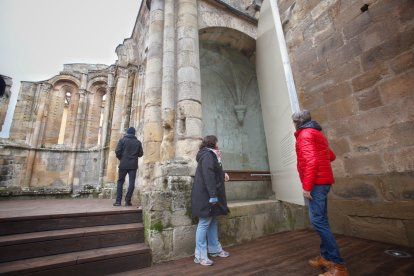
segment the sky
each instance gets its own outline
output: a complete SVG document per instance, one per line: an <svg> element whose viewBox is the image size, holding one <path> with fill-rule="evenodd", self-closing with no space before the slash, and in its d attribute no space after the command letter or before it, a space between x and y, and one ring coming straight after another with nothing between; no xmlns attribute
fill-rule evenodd
<svg viewBox="0 0 414 276"><path fill-rule="evenodd" d="M5 138L9 137L9 130L20 86L20 81L39 81L48 79L58 74L63 70L63 64L76 63L87 63L112 65L118 59L114 49L126 39L131 36L140 5L141 0L0 0L0 74L11 77L13 82L11 90L12 94L7 115L0 137Z"/></svg>

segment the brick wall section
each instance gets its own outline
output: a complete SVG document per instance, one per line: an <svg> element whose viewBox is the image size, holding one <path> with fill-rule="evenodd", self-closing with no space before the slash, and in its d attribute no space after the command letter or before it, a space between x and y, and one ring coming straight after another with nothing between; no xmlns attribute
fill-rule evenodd
<svg viewBox="0 0 414 276"><path fill-rule="evenodd" d="M400 244L414 246L414 135L414 16L414 2L409 0L374 0L362 1L330 0L324 1L278 0L279 7L298 95L301 107L310 110L315 120L319 121L324 128L332 147L338 155L338 159L333 163L336 180L330 199L330 212L332 225L335 232ZM369 4L367 12L361 12L361 7L367 3Z"/></svg>

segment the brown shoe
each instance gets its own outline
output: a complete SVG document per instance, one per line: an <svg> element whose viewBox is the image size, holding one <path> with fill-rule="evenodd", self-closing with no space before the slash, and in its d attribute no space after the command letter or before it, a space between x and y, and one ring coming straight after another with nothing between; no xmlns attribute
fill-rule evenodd
<svg viewBox="0 0 414 276"><path fill-rule="evenodd" d="M319 274L319 276L349 276L349 274L347 268L343 265L339 264L335 264L330 270L322 274Z"/></svg>
<svg viewBox="0 0 414 276"><path fill-rule="evenodd" d="M327 260L322 256L318 256L314 258L309 260L308 262L312 267L319 268L323 268L327 270L330 270L335 264L332 262Z"/></svg>

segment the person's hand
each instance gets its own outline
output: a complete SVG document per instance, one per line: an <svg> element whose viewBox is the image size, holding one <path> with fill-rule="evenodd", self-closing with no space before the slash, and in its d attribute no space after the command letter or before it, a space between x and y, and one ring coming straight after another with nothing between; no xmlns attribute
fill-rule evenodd
<svg viewBox="0 0 414 276"><path fill-rule="evenodd" d="M303 190L303 195L305 199L312 200L313 199L311 195L311 191L309 191Z"/></svg>
<svg viewBox="0 0 414 276"><path fill-rule="evenodd" d="M218 202L218 198L216 197L211 198L209 200L209 204L214 205L216 205Z"/></svg>
<svg viewBox="0 0 414 276"><path fill-rule="evenodd" d="M226 182L230 180L230 178L228 174L226 172L225 175L225 180Z"/></svg>

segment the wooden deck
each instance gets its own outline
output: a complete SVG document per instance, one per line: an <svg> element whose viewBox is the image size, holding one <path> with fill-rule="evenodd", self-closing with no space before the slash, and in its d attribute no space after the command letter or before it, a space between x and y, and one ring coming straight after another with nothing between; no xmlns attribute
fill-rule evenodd
<svg viewBox="0 0 414 276"><path fill-rule="evenodd" d="M311 267L307 263L307 259L318 255L319 239L316 233L310 230L287 232L272 235L239 245L226 248L232 255L228 258L213 258L215 264L210 267L204 267L193 262L193 256L179 260L156 265L149 268L118 274L116 276L149 275L204 275L208 276L215 275L285 275L300 276L317 275L322 271ZM373 275L377 276L414 275L414 249L338 235L337 240L341 248L341 252L346 260L351 275ZM411 254L412 258L398 258L387 255L383 252L390 249L401 250Z"/></svg>
<svg viewBox="0 0 414 276"><path fill-rule="evenodd" d="M319 239L316 233L311 230L302 230L304 231L287 232L272 235L239 245L226 248L231 254L230 258L222 259L214 258L215 264L210 267L204 267L193 262L193 256L175 261L154 265L148 268L117 274L119 276L146 275L246 275L287 275L298 276L317 275L322 271L310 267L307 263L308 259L318 255ZM347 263L351 275L381 275L388 276L401 275L414 276L414 248L408 248L361 239L338 235L337 240L341 248L341 252ZM0 201L0 220L7 220L13 218L21 219L32 216L39 216L43 217L85 213L96 212L102 213L127 210L137 210L137 206L127 207L112 207L113 200L81 199L49 199L45 200L20 200ZM400 250L411 254L411 258L399 258L390 256L384 253L385 250Z"/></svg>

